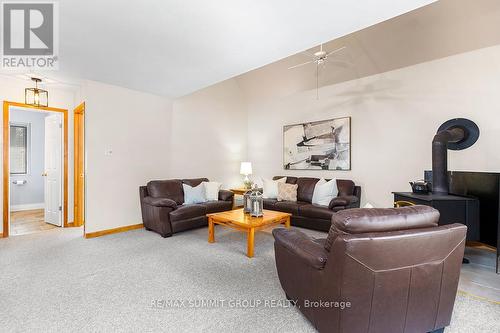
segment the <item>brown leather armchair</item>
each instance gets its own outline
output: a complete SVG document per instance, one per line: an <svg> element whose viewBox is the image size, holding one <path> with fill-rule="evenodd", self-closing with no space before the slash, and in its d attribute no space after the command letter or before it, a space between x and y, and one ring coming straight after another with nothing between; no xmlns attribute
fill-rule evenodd
<svg viewBox="0 0 500 333"><path fill-rule="evenodd" d="M206 214L224 211L231 210L233 205L233 193L225 190L219 190L218 201L210 201L198 204L192 204L184 205L184 193L182 183L192 186L196 186L205 181L209 180L205 178L199 178L197 179L185 179L159 180L151 181L145 186L139 187L143 223L146 229L157 232L163 237L168 237L175 233L194 228L206 226L208 225Z"/></svg>
<svg viewBox="0 0 500 333"><path fill-rule="evenodd" d="M458 284L465 243L466 227L461 224L438 226L439 212L427 205L399 208L377 209L354 209L337 212L332 218L332 226L326 239L312 239L298 230L274 229L276 264L280 282L288 299L297 301L298 308L320 332L416 332L441 332L450 322Z"/></svg>

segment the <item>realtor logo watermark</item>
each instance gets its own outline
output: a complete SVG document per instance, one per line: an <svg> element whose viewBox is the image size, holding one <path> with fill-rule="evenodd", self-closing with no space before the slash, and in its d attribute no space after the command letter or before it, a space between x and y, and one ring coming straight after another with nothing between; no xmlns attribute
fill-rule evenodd
<svg viewBox="0 0 500 333"><path fill-rule="evenodd" d="M2 52L1 69L26 70L40 69L47 70L53 70L58 69L58 52L59 22L58 3L54 2L13 2L7 1L1 3L2 15L1 13L2 23Z"/></svg>
<svg viewBox="0 0 500 333"><path fill-rule="evenodd" d="M194 309L201 308L205 309L212 308L222 308L226 307L231 308L289 308L293 307L316 308L336 308L342 310L349 309L352 307L352 303L348 301L324 300L312 300L304 299L301 303L299 300L277 299L193 299L172 299L167 298L163 299L152 299L150 307L153 309Z"/></svg>

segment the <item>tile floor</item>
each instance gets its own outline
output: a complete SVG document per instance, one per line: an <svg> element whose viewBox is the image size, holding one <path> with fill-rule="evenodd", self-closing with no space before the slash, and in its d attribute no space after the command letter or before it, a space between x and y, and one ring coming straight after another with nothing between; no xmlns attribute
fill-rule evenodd
<svg viewBox="0 0 500 333"><path fill-rule="evenodd" d="M38 209L36 210L29 210L25 211L11 212L10 219L10 230L9 234L12 236L24 235L52 229L58 227L44 222L44 209Z"/></svg>
<svg viewBox="0 0 500 333"><path fill-rule="evenodd" d="M500 304L500 274L496 274L495 269L496 251L482 247L471 247L467 246L465 250L465 257L469 259L471 263L462 265L459 287L460 291Z"/></svg>

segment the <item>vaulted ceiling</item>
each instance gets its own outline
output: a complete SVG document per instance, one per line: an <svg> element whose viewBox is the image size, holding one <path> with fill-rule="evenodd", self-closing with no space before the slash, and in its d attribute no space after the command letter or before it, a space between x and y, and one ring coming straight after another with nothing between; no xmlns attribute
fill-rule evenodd
<svg viewBox="0 0 500 333"><path fill-rule="evenodd" d="M434 0L388 0L366 1L338 0L299 1L281 0L150 0L146 1L100 0L60 0L60 70L59 75L89 79L171 97L178 97L273 62L326 41L332 40L428 4Z"/></svg>
<svg viewBox="0 0 500 333"><path fill-rule="evenodd" d="M328 51L344 47L346 48L330 58L345 63L339 65L329 64L321 68L318 83L320 87L365 77L454 55L500 44L500 0L440 0L429 5L325 43L323 47ZM301 52L238 76L237 80L240 87L246 94L248 98L260 98L284 96L296 92L314 89L317 83L315 65L311 64L290 70L287 68L312 59ZM307 52L310 54L318 50L319 45Z"/></svg>

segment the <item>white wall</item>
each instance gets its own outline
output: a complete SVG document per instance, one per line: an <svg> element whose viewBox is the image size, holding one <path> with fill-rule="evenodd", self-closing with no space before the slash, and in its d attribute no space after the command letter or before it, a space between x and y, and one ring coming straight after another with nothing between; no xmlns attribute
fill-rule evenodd
<svg viewBox="0 0 500 333"><path fill-rule="evenodd" d="M51 86L45 87L49 92L49 106L59 108L68 109L68 222L73 222L73 164L73 108L81 101L75 101L75 91L78 89L74 87L68 87L58 86L56 87ZM32 86L32 83L27 81L9 77L0 76L0 102L7 101L24 103L24 88ZM2 144L3 136L3 128L0 128L0 144ZM0 217L3 213L3 205L0 205ZM3 178L0 176L0 186L3 186ZM0 232L3 232L3 224L0 222ZM3 166L0 166L0 172L3 172ZM3 200L2 194L0 194L0 199Z"/></svg>
<svg viewBox="0 0 500 333"><path fill-rule="evenodd" d="M86 233L141 223L138 187L154 179L186 178L203 177L223 182L225 187L241 184L239 169L240 162L246 158L247 120L244 102L239 88L234 80L229 80L172 102L168 99L119 87L89 81L84 84L82 90L82 98L86 103L85 125L86 129Z"/></svg>
<svg viewBox="0 0 500 333"><path fill-rule="evenodd" d="M409 191L408 181L423 178L423 170L431 168L431 141L439 125L450 118L463 117L475 121L481 129L480 139L475 145L467 150L449 153L449 170L487 171L500 172L500 156L497 145L500 134L500 46L495 46L356 80L325 87L320 90L320 100L315 100L316 91L306 91L287 95L282 92L279 75L272 75L263 68L258 75L239 77L240 85L249 89L256 87L266 93L261 99L255 91L244 91L249 98L248 105L248 159L254 163L254 173L262 176L285 175L348 178L363 186L363 203L370 202L377 206L392 206L392 191ZM346 116L352 117L352 171L284 171L282 165L282 125L313 121ZM273 90L278 97L272 99Z"/></svg>
<svg viewBox="0 0 500 333"><path fill-rule="evenodd" d="M174 101L173 105L172 124L170 131L170 174L172 178L185 178L206 177L212 180L222 182L225 188L242 185L242 177L239 173L240 162L246 160L247 156L246 144L247 138L247 128L246 105L236 80L232 79L215 85Z"/></svg>
<svg viewBox="0 0 500 333"><path fill-rule="evenodd" d="M431 140L440 123L454 117L465 117L474 120L481 128L481 136L476 145L464 151L450 153L450 170L500 171L500 157L495 146L500 132L500 93L500 45L322 88L317 101L314 90L286 93L277 73L260 69L256 75L244 75L218 84L172 102L166 98L90 81L83 83L81 91L71 92L51 89L51 105L71 109L82 100L86 100L86 233L141 223L138 187L150 180L187 177L205 177L223 182L226 187L242 184L238 164L245 159L253 163L255 175L269 177L280 174L349 178L363 186L363 203L368 201L377 206L392 206L392 191L409 190L408 181L421 178L423 170L431 168ZM347 172L333 171L283 171L282 166L282 125L344 116L352 116L352 170ZM24 84L0 79L0 99L22 101ZM72 163L70 163L70 222L72 218ZM70 148L73 144L73 120L69 120ZM74 159L71 151L69 161Z"/></svg>
<svg viewBox="0 0 500 333"><path fill-rule="evenodd" d="M10 111L10 123L28 125L29 130L28 139L28 167L27 174L23 175L10 175L10 202L11 210L15 210L27 205L31 206L36 205L43 207L44 199L44 179L42 175L44 171L44 162L45 118L49 113L33 111L28 111L28 109L14 109ZM20 185L13 184L14 181L21 181L26 180L26 184Z"/></svg>
<svg viewBox="0 0 500 333"><path fill-rule="evenodd" d="M170 154L169 145L172 103L168 99L119 87L88 81L82 86L82 97L86 103L85 119L86 137L86 233L142 223L139 200L139 186L144 185L151 179L169 179L168 162Z"/></svg>
<svg viewBox="0 0 500 333"><path fill-rule="evenodd" d="M68 222L73 221L73 109L84 100L86 104L86 115L85 119L86 137L86 233L141 223L138 187L150 180L172 178L168 171L169 149L172 103L166 98L90 81L86 81L79 87L65 90L48 87L50 106L68 109L69 165ZM0 77L0 100L22 102L24 98L24 89L29 83L15 79ZM112 150L112 155L104 155L108 150Z"/></svg>

